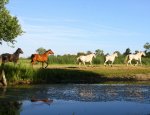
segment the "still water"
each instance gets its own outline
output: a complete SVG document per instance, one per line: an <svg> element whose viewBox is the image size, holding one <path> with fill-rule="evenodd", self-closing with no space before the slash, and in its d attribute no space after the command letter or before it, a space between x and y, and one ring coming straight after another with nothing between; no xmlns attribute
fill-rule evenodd
<svg viewBox="0 0 150 115"><path fill-rule="evenodd" d="M13 87L1 88L0 93L0 115L150 115L150 85L144 85L110 84L68 84L60 85L56 84L58 85L43 85L29 86Z"/></svg>

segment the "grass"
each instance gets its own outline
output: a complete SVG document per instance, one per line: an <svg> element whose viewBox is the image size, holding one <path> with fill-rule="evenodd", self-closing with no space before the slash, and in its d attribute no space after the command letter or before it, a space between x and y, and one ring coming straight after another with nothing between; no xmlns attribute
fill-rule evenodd
<svg viewBox="0 0 150 115"><path fill-rule="evenodd" d="M6 64L4 67L5 72L8 83L9 84L27 84L34 83L32 84L41 83L97 83L111 81L150 81L150 66L144 66L146 65L140 66L126 66L122 64L115 65L115 63L113 67L106 66L108 67L106 67L102 65L94 65L94 67L85 67L83 66L79 67L78 65L70 64L49 64L48 68L47 69L43 69L41 68L41 64L35 64L33 69L31 65L29 60L22 60L19 62L21 63L16 66L15 66L11 63Z"/></svg>

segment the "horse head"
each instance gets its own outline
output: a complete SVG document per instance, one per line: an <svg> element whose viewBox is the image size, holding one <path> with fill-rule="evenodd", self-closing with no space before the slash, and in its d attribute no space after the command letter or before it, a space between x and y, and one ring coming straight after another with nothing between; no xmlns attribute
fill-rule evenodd
<svg viewBox="0 0 150 115"><path fill-rule="evenodd" d="M50 49L46 52L49 54L54 54L54 52Z"/></svg>
<svg viewBox="0 0 150 115"><path fill-rule="evenodd" d="M118 54L115 52L112 54L116 57L118 57Z"/></svg>
<svg viewBox="0 0 150 115"><path fill-rule="evenodd" d="M93 52L93 57L96 58L96 54L94 53Z"/></svg>
<svg viewBox="0 0 150 115"><path fill-rule="evenodd" d="M141 56L146 56L145 52L140 52Z"/></svg>
<svg viewBox="0 0 150 115"><path fill-rule="evenodd" d="M21 48L19 48L16 50L16 54L17 53L23 54L23 52Z"/></svg>

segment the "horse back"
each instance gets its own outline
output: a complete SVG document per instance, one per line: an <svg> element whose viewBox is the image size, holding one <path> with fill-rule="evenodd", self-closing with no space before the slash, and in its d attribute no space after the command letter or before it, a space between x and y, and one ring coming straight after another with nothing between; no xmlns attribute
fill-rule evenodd
<svg viewBox="0 0 150 115"><path fill-rule="evenodd" d="M47 56L43 54L32 54L31 57L32 61L37 61L41 62L46 61L48 60L48 56Z"/></svg>
<svg viewBox="0 0 150 115"><path fill-rule="evenodd" d="M11 54L7 53L1 55L2 62L6 62L11 61L11 56L12 58Z"/></svg>

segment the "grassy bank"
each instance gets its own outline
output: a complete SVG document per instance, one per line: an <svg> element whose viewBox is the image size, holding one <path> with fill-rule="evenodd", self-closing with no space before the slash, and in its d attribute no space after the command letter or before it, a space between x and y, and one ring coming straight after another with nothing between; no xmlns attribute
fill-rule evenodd
<svg viewBox="0 0 150 115"><path fill-rule="evenodd" d="M32 84L41 83L97 83L109 81L150 81L150 66L136 66L138 67L132 66L128 66L128 67L124 65L115 65L112 67L105 67L102 65L94 65L94 67L87 67L87 68L83 66L79 68L78 65L60 65L62 64L56 65L48 65L50 66L46 69L42 69L40 64L34 66L34 68L32 68L30 64L26 62L27 63L20 63L19 65L15 66L12 64L6 64L4 68L8 84L27 84L34 83Z"/></svg>

